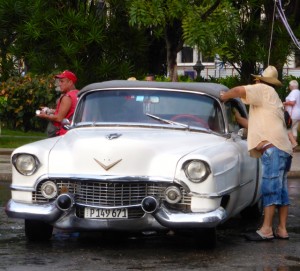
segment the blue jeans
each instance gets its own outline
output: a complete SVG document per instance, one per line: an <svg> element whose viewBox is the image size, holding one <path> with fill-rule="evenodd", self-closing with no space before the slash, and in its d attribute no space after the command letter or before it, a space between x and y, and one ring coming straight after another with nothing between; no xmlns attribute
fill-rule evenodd
<svg viewBox="0 0 300 271"><path fill-rule="evenodd" d="M263 207L274 205L284 206L290 204L288 192L287 177L287 173L289 169L291 162L291 155L275 147L273 147L266 150L263 154L261 158L262 166L262 184L261 188L263 201Z"/></svg>

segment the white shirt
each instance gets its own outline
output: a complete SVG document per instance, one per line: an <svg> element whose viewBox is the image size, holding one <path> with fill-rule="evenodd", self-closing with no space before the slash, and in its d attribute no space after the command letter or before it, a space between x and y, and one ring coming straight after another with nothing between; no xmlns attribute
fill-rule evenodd
<svg viewBox="0 0 300 271"><path fill-rule="evenodd" d="M292 119L300 120L300 91L297 89L293 89L286 98L285 101L294 101L296 102L293 107L289 105L285 106L286 109L289 113Z"/></svg>

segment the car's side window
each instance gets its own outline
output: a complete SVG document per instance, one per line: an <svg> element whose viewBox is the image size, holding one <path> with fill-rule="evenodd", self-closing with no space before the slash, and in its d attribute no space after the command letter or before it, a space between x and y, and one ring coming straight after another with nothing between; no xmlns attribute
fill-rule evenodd
<svg viewBox="0 0 300 271"><path fill-rule="evenodd" d="M231 100L225 103L226 112L228 123L228 131L231 132L237 132L240 128L244 128L237 122L235 115L236 113L234 112L238 112L241 116L245 117L245 115L243 111L235 100Z"/></svg>

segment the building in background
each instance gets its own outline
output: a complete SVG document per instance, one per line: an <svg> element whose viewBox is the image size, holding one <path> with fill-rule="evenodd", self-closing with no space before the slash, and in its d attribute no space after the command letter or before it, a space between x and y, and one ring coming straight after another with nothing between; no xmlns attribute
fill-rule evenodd
<svg viewBox="0 0 300 271"><path fill-rule="evenodd" d="M183 47L183 50L177 54L177 63L178 75L188 75L192 79L196 79L197 73L194 67L199 60L204 67L200 74L206 79L208 79L211 77L216 78L239 75L232 65L222 62L220 58L217 56L214 58L206 57L200 52L196 49L189 47ZM300 77L300 55L296 55L294 54L289 57L286 64L283 69L283 76L290 75Z"/></svg>

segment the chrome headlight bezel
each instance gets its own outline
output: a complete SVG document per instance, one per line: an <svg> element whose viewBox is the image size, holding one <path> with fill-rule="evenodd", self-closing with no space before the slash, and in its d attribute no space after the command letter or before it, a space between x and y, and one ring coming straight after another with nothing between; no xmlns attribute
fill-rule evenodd
<svg viewBox="0 0 300 271"><path fill-rule="evenodd" d="M164 192L164 196L166 201L171 204L175 204L180 202L182 198L182 194L180 188L176 187L178 186L171 186L167 187L165 191Z"/></svg>
<svg viewBox="0 0 300 271"><path fill-rule="evenodd" d="M191 181L195 183L200 183L206 180L209 175L210 175L211 171L209 166L205 161L199 160L193 159L195 160L190 160L185 162L183 165L183 169L187 178Z"/></svg>
<svg viewBox="0 0 300 271"><path fill-rule="evenodd" d="M41 194L47 199L51 199L55 198L58 194L58 188L55 182L51 181L45 181L41 186Z"/></svg>
<svg viewBox="0 0 300 271"><path fill-rule="evenodd" d="M40 163L37 157L34 155L26 153L16 153L18 154L14 154L12 158L12 163L17 171L21 174L25 176L30 176L34 174L38 169L40 165Z"/></svg>

